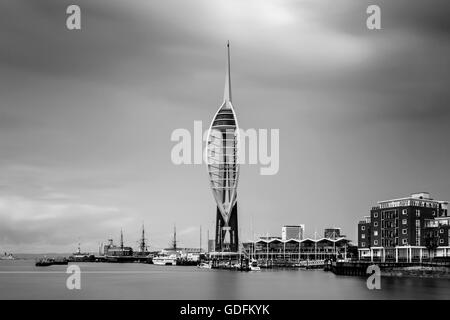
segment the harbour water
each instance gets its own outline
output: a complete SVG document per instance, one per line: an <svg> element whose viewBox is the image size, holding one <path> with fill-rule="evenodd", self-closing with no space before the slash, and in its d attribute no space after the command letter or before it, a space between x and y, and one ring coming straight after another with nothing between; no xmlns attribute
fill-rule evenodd
<svg viewBox="0 0 450 320"><path fill-rule="evenodd" d="M0 299L195 299L357 299L448 299L450 295L450 280L430 278L403 278L381 277L381 290L367 290L366 277L340 276L320 270L264 270L260 272L244 272L221 270L200 269L196 267L178 266L162 266L134 263L119 264L103 263L77 263L81 270L81 290L67 290L66 281L69 276L66 272L67 266L34 267L34 260L0 261Z"/></svg>

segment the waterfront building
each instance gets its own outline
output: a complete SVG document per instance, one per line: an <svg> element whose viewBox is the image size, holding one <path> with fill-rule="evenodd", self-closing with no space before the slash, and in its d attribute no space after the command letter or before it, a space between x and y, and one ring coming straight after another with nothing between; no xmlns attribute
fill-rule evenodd
<svg viewBox="0 0 450 320"><path fill-rule="evenodd" d="M238 151L239 129L237 120L232 103L231 86L230 57L230 50L229 43L227 43L227 66L225 86L223 102L216 113L212 121L207 135L206 150L207 167L210 180L210 185L217 205L216 212L216 231L215 251L220 252L237 252L239 248L238 229L237 194L237 188L239 173Z"/></svg>
<svg viewBox="0 0 450 320"><path fill-rule="evenodd" d="M215 251L215 240L213 239L208 239L208 250L206 251L211 252Z"/></svg>
<svg viewBox="0 0 450 320"><path fill-rule="evenodd" d="M275 240L282 240L282 237L278 236L272 236L266 235L268 236L260 236L259 239L262 240L268 241Z"/></svg>
<svg viewBox="0 0 450 320"><path fill-rule="evenodd" d="M358 224L358 247L361 248L369 248L371 243L371 220L370 216L365 216L364 219L360 220Z"/></svg>
<svg viewBox="0 0 450 320"><path fill-rule="evenodd" d="M331 228L325 228L324 231L324 238L329 238L334 239L342 237L346 237L342 235L341 234L341 230L342 229L333 227Z"/></svg>
<svg viewBox="0 0 450 320"><path fill-rule="evenodd" d="M243 244L244 251L249 253L254 259L269 260L275 260L287 262L295 262L299 260L310 260L333 259L337 258L342 259L350 258L349 253L352 246L349 240L345 238L330 239L330 238L313 239L307 238L301 240L295 239L291 239L283 240L276 237L268 239L261 238L256 241L251 241Z"/></svg>
<svg viewBox="0 0 450 320"><path fill-rule="evenodd" d="M301 240L303 239L304 231L305 231L305 227L304 223L299 225L286 225L282 227L282 235L281 239L284 240L294 239Z"/></svg>
<svg viewBox="0 0 450 320"><path fill-rule="evenodd" d="M132 256L133 254L133 250L131 247L114 245L113 240L114 239L108 239L108 244L104 245L103 252L104 256Z"/></svg>
<svg viewBox="0 0 450 320"><path fill-rule="evenodd" d="M450 217L441 216L435 219L429 219L425 220L424 236L425 246L429 249L434 251L436 257L445 257L450 256Z"/></svg>
<svg viewBox="0 0 450 320"><path fill-rule="evenodd" d="M450 249L448 241L448 201L433 200L428 192L421 192L402 198L380 201L370 210L370 217L366 217L358 223L358 247L360 259L366 259L386 261L420 261L434 257L445 257L450 256Z"/></svg>

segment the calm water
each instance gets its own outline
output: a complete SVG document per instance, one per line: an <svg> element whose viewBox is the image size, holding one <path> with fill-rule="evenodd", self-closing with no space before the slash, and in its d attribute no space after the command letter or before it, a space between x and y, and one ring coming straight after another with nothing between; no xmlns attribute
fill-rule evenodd
<svg viewBox="0 0 450 320"><path fill-rule="evenodd" d="M361 277L337 276L330 272L298 270L275 270L256 272L240 272L221 270L210 270L179 266L160 266L139 264L78 263L81 269L81 290L67 290L66 285L66 266L34 267L34 260L18 260L14 261L0 261L0 299L450 299L450 281L438 279L394 278L381 278L381 290L367 290L366 279Z"/></svg>

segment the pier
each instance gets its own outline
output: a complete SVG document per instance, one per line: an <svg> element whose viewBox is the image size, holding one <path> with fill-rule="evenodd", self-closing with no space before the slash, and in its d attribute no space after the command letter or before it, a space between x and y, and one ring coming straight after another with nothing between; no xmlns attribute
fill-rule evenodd
<svg viewBox="0 0 450 320"><path fill-rule="evenodd" d="M450 262L380 262L358 261L352 261L348 262L332 262L328 270L332 271L335 275L362 276L367 276L367 268L372 265L377 265L384 274L389 275L393 275L407 273L412 274L408 271L414 270L427 269L430 275L435 274L450 274Z"/></svg>
<svg viewBox="0 0 450 320"><path fill-rule="evenodd" d="M327 264L331 264L331 260L327 259L306 259L302 260L277 257L276 255L262 256L251 256L246 252L244 251L240 253L228 252L210 252L207 257L212 263L212 268L229 269L236 269L244 271L248 269L249 264L251 260L256 260L259 267L267 269L276 268L291 268L295 269L299 268L308 269L323 269Z"/></svg>

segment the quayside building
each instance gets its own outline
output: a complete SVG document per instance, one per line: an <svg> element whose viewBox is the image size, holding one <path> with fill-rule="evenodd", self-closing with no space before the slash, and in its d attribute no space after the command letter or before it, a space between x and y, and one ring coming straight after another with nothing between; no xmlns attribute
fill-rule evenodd
<svg viewBox="0 0 450 320"><path fill-rule="evenodd" d="M334 239L328 238L313 239L309 238L299 239L293 238L285 240L274 237L269 238L265 237L255 241L251 241L243 244L244 252L251 257L258 260L273 261L294 262L308 260L324 260L347 259L351 258L354 253L353 247L349 240L344 237Z"/></svg>
<svg viewBox="0 0 450 320"><path fill-rule="evenodd" d="M380 201L370 211L370 215L363 218L358 224L358 251L359 259L384 262L388 261L403 262L421 262L425 260L436 259L444 260L450 258L450 232L450 217L448 213L448 201L434 200L428 192L419 192L406 197Z"/></svg>

